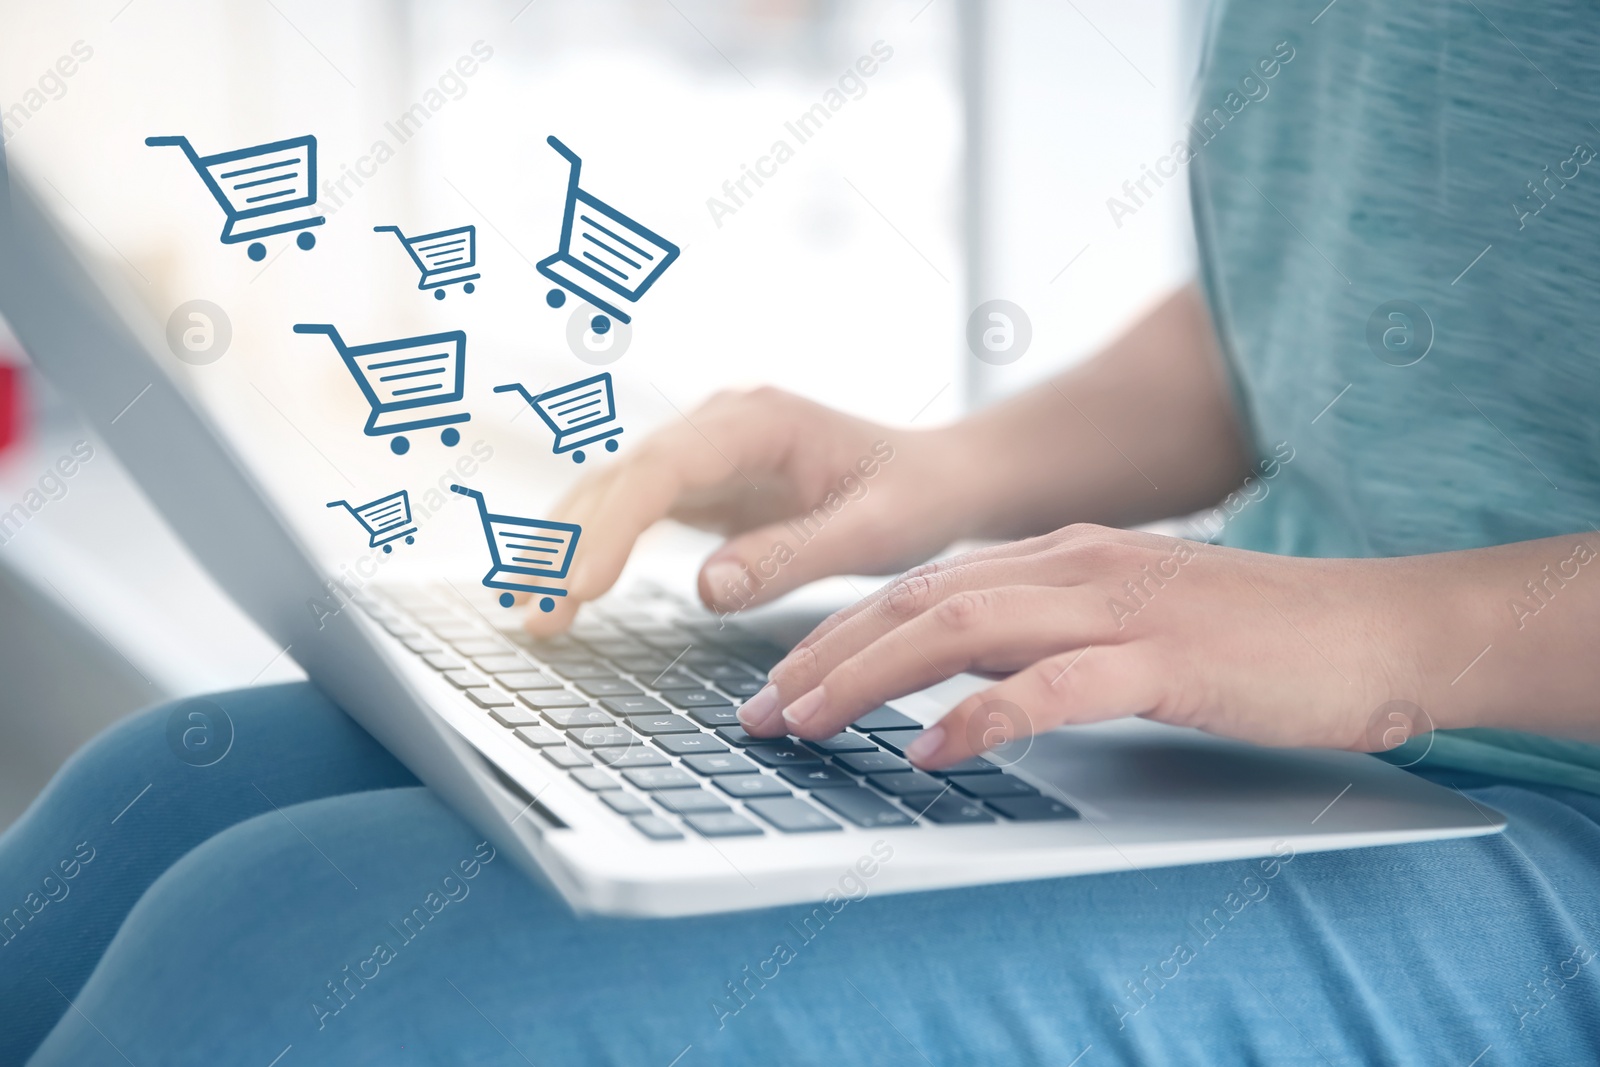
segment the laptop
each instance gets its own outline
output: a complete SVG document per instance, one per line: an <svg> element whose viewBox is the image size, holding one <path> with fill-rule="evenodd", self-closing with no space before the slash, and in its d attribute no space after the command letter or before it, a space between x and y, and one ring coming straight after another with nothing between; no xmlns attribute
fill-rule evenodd
<svg viewBox="0 0 1600 1067"><path fill-rule="evenodd" d="M869 890L888 893L1493 834L1505 821L1454 793L1362 753L1267 749L1139 719L1065 728L1012 743L942 774L913 771L902 756L910 737L987 682L964 674L875 710L828 742L754 741L737 726L736 709L818 616L772 610L727 623L653 585L588 605L566 635L535 641L520 630L515 614L458 593L478 572L342 594L204 409L165 371L161 329L118 273L92 260L50 213L22 174L6 174L0 157L0 310L40 370L74 403L188 548L239 606L296 659L316 684L507 856L581 912L672 917L818 900Z"/></svg>

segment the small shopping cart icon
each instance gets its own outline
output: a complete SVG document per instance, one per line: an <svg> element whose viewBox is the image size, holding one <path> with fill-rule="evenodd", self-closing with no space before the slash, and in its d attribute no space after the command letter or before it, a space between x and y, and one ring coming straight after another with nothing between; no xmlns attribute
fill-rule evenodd
<svg viewBox="0 0 1600 1067"><path fill-rule="evenodd" d="M566 590L535 579L557 580L566 579L581 532L580 525L490 513L482 492L452 483L450 490L476 501L493 564L481 583L488 588L504 590L498 598L502 606L509 607L514 603L513 590L539 595L539 609L547 613L555 609L554 597L568 595Z"/></svg>
<svg viewBox="0 0 1600 1067"><path fill-rule="evenodd" d="M316 176L316 138L309 135L201 157L185 136L155 136L146 138L146 146L179 146L227 216L220 240L225 244L248 242L247 255L256 262L265 258L266 247L261 238L300 230L295 242L303 251L313 248L316 239L310 228L324 224L325 218L314 211L317 197Z"/></svg>
<svg viewBox="0 0 1600 1067"><path fill-rule="evenodd" d="M295 333L328 335L372 408L363 432L369 436L393 435L389 446L396 455L406 454L411 443L404 433L443 426L440 438L445 446L455 446L461 438L454 424L470 421L471 415L463 407L466 335L461 330L357 346L347 345L334 326L326 324L295 324Z"/></svg>
<svg viewBox="0 0 1600 1067"><path fill-rule="evenodd" d="M607 451L616 452L618 445L617 436L623 432L623 426L617 425L612 379L608 372L532 395L522 384L514 383L495 387L494 392L517 392L526 400L554 434L553 452L558 455L570 452L574 462L581 463L587 459L583 447L603 441Z"/></svg>
<svg viewBox="0 0 1600 1067"><path fill-rule="evenodd" d="M370 536L369 548L382 548L384 553L392 553L392 542L403 537L406 544L413 544L417 526L413 526L408 491L402 490L360 505L353 505L345 500L329 502L327 508L344 507L360 522Z"/></svg>
<svg viewBox="0 0 1600 1067"><path fill-rule="evenodd" d="M475 269L475 226L470 225L416 236L406 237L397 226L375 226L373 232L393 232L422 274L417 288L423 291L432 291L435 299L443 300L446 295L446 287L461 283L464 292L471 294L475 289L475 281L482 276Z"/></svg>
<svg viewBox="0 0 1600 1067"><path fill-rule="evenodd" d="M553 135L546 142L571 164L559 251L536 264L538 271L560 287L548 291L547 302L554 309L564 305L567 289L604 312L591 318L593 332L604 335L612 326L608 316L626 325L632 318L619 305L636 303L680 253L679 247L579 188L581 158Z"/></svg>

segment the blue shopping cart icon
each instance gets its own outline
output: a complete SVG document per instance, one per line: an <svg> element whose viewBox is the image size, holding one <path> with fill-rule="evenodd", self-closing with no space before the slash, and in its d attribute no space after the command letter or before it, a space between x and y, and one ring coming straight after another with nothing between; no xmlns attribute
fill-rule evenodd
<svg viewBox="0 0 1600 1067"><path fill-rule="evenodd" d="M329 502L327 508L345 507L369 533L369 547L382 549L383 553L391 553L393 549L390 543L403 537L407 544L414 543L417 527L413 524L408 492L402 490L360 505L353 505L345 500Z"/></svg>
<svg viewBox="0 0 1600 1067"><path fill-rule="evenodd" d="M404 455L411 445L403 432L443 426L440 439L447 447L457 445L461 437L455 426L472 418L463 408L466 335L461 330L357 346L347 345L334 326L327 324L295 324L295 333L328 335L372 408L363 432L369 436L393 435L390 446L395 455Z"/></svg>
<svg viewBox="0 0 1600 1067"><path fill-rule="evenodd" d="M446 287L461 284L464 292L469 294L475 291L475 281L482 277L475 269L475 226L469 225L421 235L406 237L397 226L375 226L373 232L393 232L400 241L421 273L418 289L424 291L432 291L435 299L443 300L446 295Z"/></svg>
<svg viewBox="0 0 1600 1067"><path fill-rule="evenodd" d="M554 611L554 597L568 595L564 588L549 585L545 580L560 580L567 576L582 529L574 524L490 513L482 492L452 483L451 491L476 501L493 565L482 580L484 587L503 590L499 597L501 606L509 607L514 603L513 590L540 595L539 610L546 612Z"/></svg>
<svg viewBox="0 0 1600 1067"><path fill-rule="evenodd" d="M316 239L309 229L323 224L326 218L312 211L317 199L316 174L316 138L309 135L201 157L185 136L154 136L144 139L147 146L179 146L227 216L220 240L226 245L250 241L246 254L254 261L264 260L266 248L259 238L301 230L295 242L303 251L313 248Z"/></svg>
<svg viewBox="0 0 1600 1067"><path fill-rule="evenodd" d="M494 392L517 392L526 400L554 434L553 452L558 455L570 452L575 463L582 463L587 457L582 447L603 441L607 451L616 452L618 445L617 436L623 433L623 426L617 425L612 378L607 372L533 395L521 384L515 383L495 387Z"/></svg>

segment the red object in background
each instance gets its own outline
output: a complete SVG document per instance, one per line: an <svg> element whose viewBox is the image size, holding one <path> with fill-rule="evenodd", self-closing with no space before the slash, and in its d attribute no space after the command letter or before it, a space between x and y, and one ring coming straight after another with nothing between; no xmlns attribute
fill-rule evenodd
<svg viewBox="0 0 1600 1067"><path fill-rule="evenodd" d="M0 453L21 441L24 405L23 386L23 370L21 366L5 362L0 358Z"/></svg>

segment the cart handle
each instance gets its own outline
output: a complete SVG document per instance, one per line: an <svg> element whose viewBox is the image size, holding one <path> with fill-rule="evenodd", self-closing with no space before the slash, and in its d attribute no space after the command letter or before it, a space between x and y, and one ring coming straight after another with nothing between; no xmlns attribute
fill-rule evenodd
<svg viewBox="0 0 1600 1067"><path fill-rule="evenodd" d="M353 513L357 510L345 500L340 500L326 503L326 508L333 508L342 506Z"/></svg>
<svg viewBox="0 0 1600 1067"><path fill-rule="evenodd" d="M486 511L486 502L483 494L479 491L457 484L451 484L449 488L453 492L476 500L481 510Z"/></svg>
<svg viewBox="0 0 1600 1067"><path fill-rule="evenodd" d="M493 391L497 393L510 392L514 391L520 393L530 405L534 405L535 401L535 397L520 383L513 383L494 387Z"/></svg>
<svg viewBox="0 0 1600 1067"><path fill-rule="evenodd" d="M574 171L573 180L576 181L576 173L581 164L581 159L577 154L556 137L552 135L546 138L548 144L566 159L571 165Z"/></svg>
<svg viewBox="0 0 1600 1067"><path fill-rule="evenodd" d="M373 227L373 232L392 232L403 241L406 240L398 226L385 226L377 226Z"/></svg>
<svg viewBox="0 0 1600 1067"><path fill-rule="evenodd" d="M175 146L181 148L189 159L198 169L201 165L199 156L186 136L180 135L176 136L152 136L145 139L145 144L152 147Z"/></svg>
<svg viewBox="0 0 1600 1067"><path fill-rule="evenodd" d="M333 339L334 343L342 348L342 343L337 329L332 324L308 324L302 323L293 325L293 332L304 334L324 334Z"/></svg>

